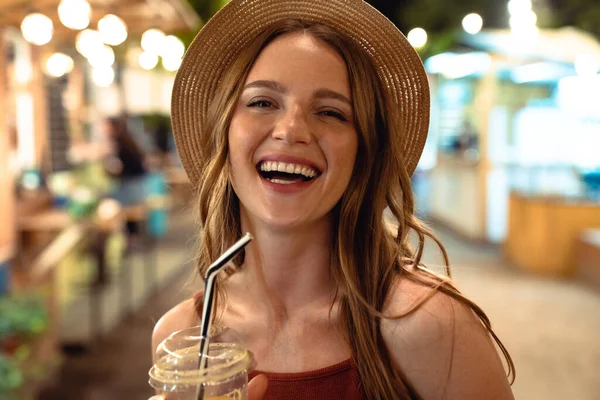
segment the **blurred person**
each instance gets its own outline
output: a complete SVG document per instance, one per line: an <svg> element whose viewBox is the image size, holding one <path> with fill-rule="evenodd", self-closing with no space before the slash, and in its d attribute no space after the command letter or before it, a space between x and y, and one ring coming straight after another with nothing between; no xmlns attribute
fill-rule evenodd
<svg viewBox="0 0 600 400"><path fill-rule="evenodd" d="M153 132L153 136L154 146L156 151L159 158L159 164L161 168L169 167L170 163L170 159L172 147L170 126L169 121L165 118L159 118L156 126Z"/></svg>
<svg viewBox="0 0 600 400"><path fill-rule="evenodd" d="M116 180L116 187L111 196L124 206L136 205L142 203L146 200L147 190L146 185L147 169L145 165L145 155L141 148L136 141L127 126L127 121L125 117L113 117L106 120L106 129L111 145L112 153L104 162L105 171ZM140 228L138 222L134 221L127 221L128 244L139 233Z"/></svg>
<svg viewBox="0 0 600 400"><path fill-rule="evenodd" d="M457 141L457 148L461 153L467 150L472 149L476 149L478 145L478 136L477 132L470 121L467 119L463 122Z"/></svg>
<svg viewBox="0 0 600 400"><path fill-rule="evenodd" d="M440 247L448 265L446 251L432 232L416 218L410 180L422 151L428 131L430 101L426 74L417 53L393 24L363 0L231 0L204 26L186 53L175 82L173 97L173 133L184 168L199 194L200 235L197 265L201 277L209 265L246 231L255 238L236 262L239 272L218 281L214 323L234 329L258 362L249 385L249 400L266 399L514 399L494 341L500 348L514 377L513 360L494 333L485 312L461 294L450 279L431 272L421 262L425 237L433 239ZM202 292L167 311L153 329L153 350L172 333L198 324L202 306ZM420 238L416 250L409 245L410 232ZM397 221L394 225L383 218L387 208Z"/></svg>

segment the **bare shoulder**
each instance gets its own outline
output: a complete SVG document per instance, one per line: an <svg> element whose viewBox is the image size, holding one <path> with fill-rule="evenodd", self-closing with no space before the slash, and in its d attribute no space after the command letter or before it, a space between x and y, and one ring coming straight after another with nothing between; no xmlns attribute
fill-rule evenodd
<svg viewBox="0 0 600 400"><path fill-rule="evenodd" d="M152 335L152 350L153 358L159 344L170 335L175 332L198 324L198 319L193 298L191 298L181 302L163 315L155 325Z"/></svg>
<svg viewBox="0 0 600 400"><path fill-rule="evenodd" d="M388 297L384 312L388 315L408 315L399 319L382 319L381 330L383 338L395 364L410 381L423 398L428 399L514 399L503 365L492 339L479 319L466 304L429 286L401 277L394 285ZM419 308L413 307L427 299Z"/></svg>

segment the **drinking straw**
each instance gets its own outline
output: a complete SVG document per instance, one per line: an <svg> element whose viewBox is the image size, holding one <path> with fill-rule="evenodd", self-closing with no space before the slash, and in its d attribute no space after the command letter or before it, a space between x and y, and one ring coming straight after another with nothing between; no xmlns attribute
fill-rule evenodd
<svg viewBox="0 0 600 400"><path fill-rule="evenodd" d="M204 370L206 367L210 339L209 338L209 333L212 322L212 318L214 289L217 276L227 265L253 238L250 233L247 233L227 250L214 262L208 267L205 277L205 290L203 300L203 307L201 321L200 344L198 366L198 370ZM204 393L204 385L199 385L197 389L196 396L197 400L202 400Z"/></svg>

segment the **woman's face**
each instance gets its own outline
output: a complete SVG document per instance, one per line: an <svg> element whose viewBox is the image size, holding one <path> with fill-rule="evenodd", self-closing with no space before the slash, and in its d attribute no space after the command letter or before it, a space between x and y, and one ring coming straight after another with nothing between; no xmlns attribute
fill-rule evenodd
<svg viewBox="0 0 600 400"><path fill-rule="evenodd" d="M309 35L297 33L283 35L272 42L261 52L249 74L233 116L228 135L232 185L239 199L242 212L251 218L276 228L292 228L314 223L326 217L340 199L350 180L358 147L358 139L353 120L351 93L347 69L344 61L336 51Z"/></svg>

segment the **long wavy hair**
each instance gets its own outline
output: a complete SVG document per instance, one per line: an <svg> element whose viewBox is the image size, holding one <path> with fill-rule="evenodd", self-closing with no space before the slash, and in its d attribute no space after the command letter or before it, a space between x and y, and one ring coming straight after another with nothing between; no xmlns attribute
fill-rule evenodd
<svg viewBox="0 0 600 400"><path fill-rule="evenodd" d="M198 191L200 230L197 264L202 277L210 263L241 236L239 201L229 180L228 145L228 130L235 108L249 72L262 49L282 34L300 32L311 35L337 51L345 61L348 69L359 146L351 180L341 199L332 211L334 220L331 267L338 287L338 297L345 336L351 350L367 398L389 400L421 398L402 372L393 366L391 358L384 345L380 329L380 318L400 319L415 311L438 291L446 294L470 307L496 342L508 362L508 377L514 377L514 365L506 349L492 330L489 319L479 307L465 297L452 285L446 251L438 239L414 214L414 202L410 178L403 161L401 119L380 82L375 66L366 52L347 37L328 27L299 20L285 20L268 26L249 46L245 47L224 74L210 108L199 157L203 179L199 183ZM381 313L394 281L400 277L431 287L430 294L403 315L390 316ZM425 237L432 239L440 248L445 260L448 277L443 277L428 271L421 263ZM227 301L221 283L217 282L218 303ZM411 230L419 238L416 250L408 244ZM383 214L388 208L398 224L389 225ZM236 262L243 263L243 255Z"/></svg>

